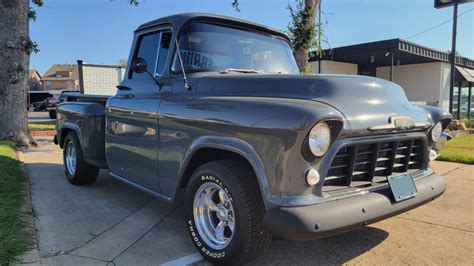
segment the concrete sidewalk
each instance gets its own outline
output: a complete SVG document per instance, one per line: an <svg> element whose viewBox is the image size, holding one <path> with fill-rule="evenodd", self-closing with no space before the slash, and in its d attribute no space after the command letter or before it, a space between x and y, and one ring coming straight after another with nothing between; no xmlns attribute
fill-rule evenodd
<svg viewBox="0 0 474 266"><path fill-rule="evenodd" d="M201 259L192 245L183 222L182 206L165 204L114 179L103 170L96 182L90 186L77 187L69 184L64 176L61 150L50 142L41 142L39 148L26 150L23 157L30 176L33 207L37 216L35 223L38 238L39 258L27 261L34 264L51 265L180 265L196 262ZM409 212L355 231L322 240L302 242L275 240L266 254L252 263L256 265L283 264L412 264L472 264L474 260L474 184L474 166L436 162L431 166L439 173L445 175L448 186L447 192L434 202Z"/></svg>

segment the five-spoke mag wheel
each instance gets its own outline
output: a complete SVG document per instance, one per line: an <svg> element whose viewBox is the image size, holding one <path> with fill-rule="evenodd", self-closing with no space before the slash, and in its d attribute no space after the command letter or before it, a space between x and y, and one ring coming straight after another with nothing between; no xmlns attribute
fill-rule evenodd
<svg viewBox="0 0 474 266"><path fill-rule="evenodd" d="M194 197L193 212L196 228L202 239L208 246L216 250L220 250L226 247L233 238L235 227L235 219L233 206L229 196L223 189L215 183L211 182L206 182L199 187Z"/></svg>

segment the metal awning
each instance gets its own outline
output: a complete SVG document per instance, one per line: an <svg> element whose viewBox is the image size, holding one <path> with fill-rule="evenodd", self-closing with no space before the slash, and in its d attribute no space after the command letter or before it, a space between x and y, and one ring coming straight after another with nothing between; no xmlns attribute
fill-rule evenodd
<svg viewBox="0 0 474 266"><path fill-rule="evenodd" d="M459 66L456 66L456 68L461 75L469 82L474 82L474 69L471 69Z"/></svg>
<svg viewBox="0 0 474 266"><path fill-rule="evenodd" d="M320 57L314 52L311 53L309 61L327 60L357 64L360 66L375 67L390 66L392 63L391 53L394 53L394 65L401 65L436 62L450 62L450 54L447 52L440 51L405 40L401 39L390 39L385 40L339 47L323 50L324 54ZM464 57L456 56L456 65L466 68L474 68L474 60Z"/></svg>

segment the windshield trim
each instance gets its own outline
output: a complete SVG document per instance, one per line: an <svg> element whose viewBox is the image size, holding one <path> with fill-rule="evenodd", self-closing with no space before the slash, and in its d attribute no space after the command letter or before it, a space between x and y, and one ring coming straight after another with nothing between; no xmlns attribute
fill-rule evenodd
<svg viewBox="0 0 474 266"><path fill-rule="evenodd" d="M223 21L217 20L215 21L207 19L192 19L185 23L177 33L176 40L180 40L185 29L187 29L191 24L196 23L201 23L219 26L241 30L267 36L285 41L291 49L291 42L289 38L281 32L275 31L265 30L265 28L259 29L250 27L243 24L233 23L229 23L229 21ZM177 51L176 46L176 41L173 41L173 46L172 55L169 62L168 71L171 74L182 74L182 71L173 69L173 63L175 59ZM202 71L190 70L185 70L186 73L206 72L210 72L209 68ZM212 71L218 72L218 70L213 69Z"/></svg>

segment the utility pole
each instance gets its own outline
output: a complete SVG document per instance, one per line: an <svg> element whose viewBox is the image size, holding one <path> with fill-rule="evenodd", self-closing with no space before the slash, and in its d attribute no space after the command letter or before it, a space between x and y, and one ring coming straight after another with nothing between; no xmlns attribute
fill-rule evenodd
<svg viewBox="0 0 474 266"><path fill-rule="evenodd" d="M319 23L318 27L321 27L321 10L322 0L320 0L318 10L319 15L318 22ZM320 60L318 62L318 72L320 75L321 71L321 61L323 57L324 56L320 56ZM318 37L318 45L321 50L321 32L320 32Z"/></svg>
<svg viewBox="0 0 474 266"><path fill-rule="evenodd" d="M453 21L452 40L451 57L450 64L451 62L450 77L450 95L449 108L449 112L452 113L453 108L452 104L453 102L452 98L454 94L455 76L455 72L456 50L456 43L457 25L458 7L458 3L455 3L453 7ZM458 107L457 118L458 120L460 111ZM459 101L458 104L459 106Z"/></svg>

